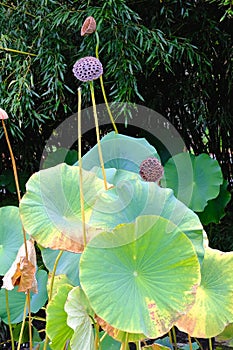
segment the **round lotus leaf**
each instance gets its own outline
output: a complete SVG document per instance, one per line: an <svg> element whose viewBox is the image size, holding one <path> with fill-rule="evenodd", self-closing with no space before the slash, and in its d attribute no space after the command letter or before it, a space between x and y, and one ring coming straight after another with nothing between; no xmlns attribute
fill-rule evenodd
<svg viewBox="0 0 233 350"><path fill-rule="evenodd" d="M200 267L192 242L173 223L166 219L156 216L143 216L136 219L135 223L119 225L114 231L101 233L90 241L80 259L80 282L83 289L88 298L93 309L98 316L102 318L112 326L123 331L131 333L143 333L148 337L155 338L169 331L174 323L182 313L186 312L195 299L195 290L200 281Z"/></svg>
<svg viewBox="0 0 233 350"><path fill-rule="evenodd" d="M65 274L70 281L73 285L78 286L79 284L79 266L80 254L76 253L69 252L63 251L63 253L58 262L56 270L55 275L60 275ZM54 250L47 248L40 247L41 252L43 261L46 267L49 271L49 272L53 272L54 264L59 253L59 250Z"/></svg>
<svg viewBox="0 0 233 350"><path fill-rule="evenodd" d="M223 182L222 172L217 160L212 159L208 154L200 154L198 157L188 153L181 153L170 158L164 167L164 177L161 182L163 187L168 187L173 189L176 197L193 210L197 212L202 212L210 199L216 198L218 195L220 190L220 186ZM187 161L191 159L193 172L187 172ZM179 178L177 170L179 167Z"/></svg>
<svg viewBox="0 0 233 350"><path fill-rule="evenodd" d="M36 313L44 306L47 300L47 290L46 288L48 279L48 275L46 271L42 270L37 270L36 277L38 285L38 294L31 293L31 312ZM9 307L10 309L11 323L20 323L23 319L23 313L25 302L25 297L26 299L25 293L18 292L18 286L13 289L14 290L8 291ZM0 293L0 318L6 323L8 323L8 320L6 306L6 295L5 297L6 290L1 288Z"/></svg>
<svg viewBox="0 0 233 350"><path fill-rule="evenodd" d="M228 185L228 183L225 179L223 183L220 187L220 190L219 195L215 198L209 201L203 212L198 213L198 215L203 225L207 225L212 222L218 224L223 217L224 217L226 213L224 209L229 202L231 198L231 194L230 193L227 189Z"/></svg>
<svg viewBox="0 0 233 350"><path fill-rule="evenodd" d="M27 184L27 192L23 197L20 203L20 212L24 227L31 236L42 246L46 248L65 250L78 253L82 251L84 246L83 235L82 219L80 201L79 178L79 168L61 164L54 167L37 172L30 178ZM98 229L92 228L88 225L88 221L91 214L94 203L99 192L104 191L104 182L93 173L84 171L83 172L84 209L85 211L87 240L98 232Z"/></svg>
<svg viewBox="0 0 233 350"><path fill-rule="evenodd" d="M203 338L209 338L214 337L222 332L227 324L233 321L233 280L232 276L233 266L233 252L224 253L220 251L209 248L206 247L204 259L201 269L201 283L197 290L196 301L188 313L180 318L176 324L178 328L194 337Z"/></svg>
<svg viewBox="0 0 233 350"><path fill-rule="evenodd" d="M73 329L67 325L67 314L64 309L65 303L68 297L68 293L72 290L72 286L67 284L63 284L65 285L61 286L48 304L47 308L46 327L46 331L48 336L51 341L50 345L51 349L56 350L60 350L64 348L67 342L69 343L72 337L74 333ZM69 344L68 349L71 349Z"/></svg>
<svg viewBox="0 0 233 350"><path fill-rule="evenodd" d="M0 223L1 221L0 230L0 275L4 275L8 271L16 257L17 254L20 247L23 243L23 231L22 224L20 219L18 207L12 206L8 206L0 208Z"/></svg>
<svg viewBox="0 0 233 350"><path fill-rule="evenodd" d="M106 169L109 168L124 169L132 172L139 173L139 170L141 162L149 157L155 157L160 159L158 154L155 148L148 143L145 138L136 138L120 134L116 134L115 132L110 132L100 140L101 147L104 161L104 166ZM96 166L100 166L98 150L98 146L96 145L84 155L82 159L82 165L85 170L90 170Z"/></svg>
<svg viewBox="0 0 233 350"><path fill-rule="evenodd" d="M107 191L107 193L101 193L98 197L93 208L92 214L90 218L90 224L94 226L99 226L103 227L107 230L112 229L119 224L134 222L138 216L147 215L156 215L161 216L173 222L181 231L185 233L192 242L197 252L200 262L203 258L204 254L203 241L203 228L199 218L195 213L175 197L171 189L162 188L155 183L143 181L140 176L132 172L123 170L107 169L106 173L108 181L115 186ZM95 168L94 170L99 177L99 169Z"/></svg>
<svg viewBox="0 0 233 350"><path fill-rule="evenodd" d="M219 334L216 338L217 342L224 342L224 345L231 346L233 346L233 323L229 323L225 328L222 333Z"/></svg>
<svg viewBox="0 0 233 350"><path fill-rule="evenodd" d="M94 335L92 325L92 321L90 315L94 318L94 314L89 305L88 299L86 297L84 293L80 287L75 287L69 292L67 300L64 308L67 314L67 322L68 326L74 330L74 333L71 339L70 344L72 350L81 350L79 349L88 350L95 350L94 341Z"/></svg>

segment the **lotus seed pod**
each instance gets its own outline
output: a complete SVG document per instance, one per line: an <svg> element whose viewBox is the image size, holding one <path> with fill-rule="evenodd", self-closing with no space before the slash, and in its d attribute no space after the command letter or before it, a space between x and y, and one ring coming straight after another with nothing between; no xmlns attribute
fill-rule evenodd
<svg viewBox="0 0 233 350"><path fill-rule="evenodd" d="M89 81L91 81L100 77L103 73L103 68L101 63L98 59L94 57L89 56L80 59L75 63L72 70L76 78L84 82Z"/></svg>
<svg viewBox="0 0 233 350"><path fill-rule="evenodd" d="M149 157L141 163L139 173L143 180L150 182L158 182L162 177L164 173L164 171L163 167L157 158L153 157Z"/></svg>
<svg viewBox="0 0 233 350"><path fill-rule="evenodd" d="M8 119L9 118L7 113L6 112L6 111L1 108L0 109L0 118L1 120Z"/></svg>
<svg viewBox="0 0 233 350"><path fill-rule="evenodd" d="M92 34L94 31L95 33L96 27L96 23L95 19L91 16L87 17L82 26L81 31L81 36Z"/></svg>

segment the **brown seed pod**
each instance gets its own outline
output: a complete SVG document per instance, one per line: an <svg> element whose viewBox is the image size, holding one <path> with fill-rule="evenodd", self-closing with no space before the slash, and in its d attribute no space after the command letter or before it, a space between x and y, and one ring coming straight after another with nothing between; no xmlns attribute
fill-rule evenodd
<svg viewBox="0 0 233 350"><path fill-rule="evenodd" d="M1 108L0 109L0 118L1 120L8 119L9 118L7 113L6 112L6 111Z"/></svg>
<svg viewBox="0 0 233 350"><path fill-rule="evenodd" d="M74 65L72 70L76 78L84 82L89 81L91 81L100 77L103 73L103 68L101 62L96 58L91 56L87 56L78 60Z"/></svg>
<svg viewBox="0 0 233 350"><path fill-rule="evenodd" d="M95 33L96 27L96 23L95 19L91 16L87 17L82 26L81 31L81 36L92 34L94 31Z"/></svg>
<svg viewBox="0 0 233 350"><path fill-rule="evenodd" d="M140 169L139 173L143 180L150 182L158 182L162 177L164 173L164 171L163 167L157 158L153 157L149 157L140 164Z"/></svg>

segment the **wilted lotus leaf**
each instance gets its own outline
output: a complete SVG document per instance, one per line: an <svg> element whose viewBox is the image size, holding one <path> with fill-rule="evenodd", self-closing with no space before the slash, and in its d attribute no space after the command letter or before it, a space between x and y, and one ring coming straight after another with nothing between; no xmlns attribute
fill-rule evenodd
<svg viewBox="0 0 233 350"><path fill-rule="evenodd" d="M233 321L233 280L232 276L233 266L233 252L224 253L220 251L209 248L206 247L204 259L201 269L201 283L197 290L196 299L194 304L187 314L181 317L176 323L178 328L194 337L207 338L214 337L222 332L227 324Z"/></svg>
<svg viewBox="0 0 233 350"><path fill-rule="evenodd" d="M25 245L23 244L20 248L16 257L16 258L11 267L5 275L3 279L3 284L2 288L6 288L8 290L12 290L15 286L19 286L18 288L18 292L26 292L30 290L36 293L38 292L37 287L37 282L35 277L36 269L36 254L34 244L30 241L26 241L27 246L28 258L26 258Z"/></svg>
<svg viewBox="0 0 233 350"><path fill-rule="evenodd" d="M46 248L66 250L77 253L82 252L84 247L82 217L80 201L79 178L79 168L77 167L61 164L54 167L40 171L32 176L27 183L27 192L23 197L20 203L20 211L22 220L25 228L30 235L42 246ZM96 199L100 193L105 191L104 186L104 182L91 172L83 171L83 181L84 203L87 241L101 230L101 224L97 227L92 227L88 224Z"/></svg>
<svg viewBox="0 0 233 350"><path fill-rule="evenodd" d="M195 290L200 281L200 266L193 246L190 240L170 221L160 216L139 216L134 223L118 225L111 233L103 232L92 239L85 248L80 260L80 280L81 286L86 294L95 313L113 327L129 333L142 333L148 337L155 338L168 332L176 320L189 309L195 299Z"/></svg>

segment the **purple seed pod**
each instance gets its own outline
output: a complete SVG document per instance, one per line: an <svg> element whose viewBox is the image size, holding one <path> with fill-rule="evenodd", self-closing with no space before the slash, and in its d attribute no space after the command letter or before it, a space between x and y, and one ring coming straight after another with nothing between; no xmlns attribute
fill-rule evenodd
<svg viewBox="0 0 233 350"><path fill-rule="evenodd" d="M95 19L91 16L87 17L82 26L81 31L81 36L92 34L94 31L95 33L96 27L96 23Z"/></svg>
<svg viewBox="0 0 233 350"><path fill-rule="evenodd" d="M87 56L78 60L74 65L72 70L76 78L84 82L91 81L100 77L103 73L103 68L101 62L96 58L91 56Z"/></svg>
<svg viewBox="0 0 233 350"><path fill-rule="evenodd" d="M153 157L149 157L140 164L140 169L139 173L143 180L147 181L148 182L157 182L163 177L164 171L163 167L157 158Z"/></svg>

